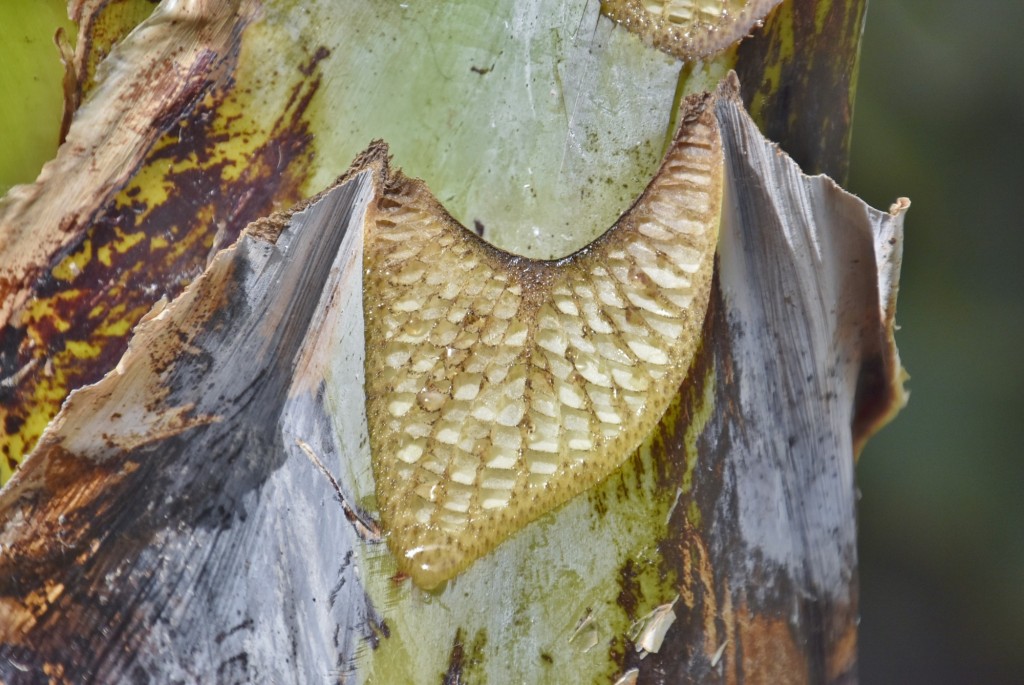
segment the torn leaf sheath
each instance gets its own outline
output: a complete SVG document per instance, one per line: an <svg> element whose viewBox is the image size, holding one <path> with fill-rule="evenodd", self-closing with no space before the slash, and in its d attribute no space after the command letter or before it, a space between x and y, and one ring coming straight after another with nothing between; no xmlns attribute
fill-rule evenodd
<svg viewBox="0 0 1024 685"><path fill-rule="evenodd" d="M102 204L114 195L143 160L145 153L163 132L168 118L173 118L199 100L219 74L218 70L230 70L238 49L239 25L249 20L247 15L238 16L232 5L200 2L174 4L160 11L163 21L148 24L135 40L118 51L124 61L138 55L139 62L130 77L107 73L92 100L76 113L76 122L54 159L46 164L34 184L14 187L0 202L0 254L6 258L0 267L0 322L6 322L13 311L29 297L28 283L39 275L40 265L69 244ZM105 106L109 102L132 102L131 108ZM183 23L191 28L186 32L174 28Z"/></svg>
<svg viewBox="0 0 1024 685"><path fill-rule="evenodd" d="M401 178L388 180L381 146L356 163L349 179L290 215L256 223L178 298L143 321L117 371L72 395L25 466L0 495L0 681L93 680L100 682L315 682L328 672L353 681L429 682L440 672L474 682L605 682L621 672L651 683L704 682L715 667L731 682L759 673L772 682L849 682L856 669L856 543L851 418L860 414L866 365L884 372L878 387L894 388L901 378L892 333L905 201L888 213L871 210L824 178L805 176L744 114L734 83L715 105L723 142L725 183L716 274L701 344L680 398L622 469L503 543L426 601L410 584L395 584L394 555L367 539L364 511L375 485L363 418L362 236L368 204L374 222L388 209ZM641 636L632 628L640 617L666 617L674 597L676 618ZM593 633L572 640L572 626L590 616ZM658 652L638 654L630 635Z"/></svg>
<svg viewBox="0 0 1024 685"><path fill-rule="evenodd" d="M345 313L351 281L358 283L358 245L376 157L362 158L348 178L289 213L256 222L172 303L156 309L137 327L129 348L117 367L96 384L74 391L25 463L0 494L0 682L37 682L53 671L67 675L53 682L122 682L130 672L149 682L225 682L223 664L242 652L248 659L233 666L231 682L301 683L321 680L325 664L349 663L358 641L331 639L340 629L373 616L354 565L342 563L360 535L329 483L302 452L309 450L336 465L342 452L318 391L325 375L322 353L340 332L330 324ZM298 654L293 662L281 657L281 633L285 624ZM289 502L287 511L275 509L275 501ZM359 383L346 389L358 397Z"/></svg>
<svg viewBox="0 0 1024 685"><path fill-rule="evenodd" d="M277 85L252 86L248 43L263 21L258 3L163 3L160 7L134 2L137 11L152 11L151 18L114 47L102 69L103 77L76 115L66 143L32 185L17 187L0 200L0 484L7 480L30 451L71 390L98 381L124 353L131 330L158 299L172 299L201 272L218 249L233 243L248 222L293 204L309 194L303 188L313 171L312 102L321 88L323 67L314 46L277 71ZM108 23L124 21L123 3L92 2L75 10L84 23L77 39L107 53L113 40ZM92 67L82 66L78 71L91 82Z"/></svg>
<svg viewBox="0 0 1024 685"><path fill-rule="evenodd" d="M508 254L484 243L447 214L422 183L398 175L389 179L367 221L364 258L367 414L378 505L399 569L424 588L432 588L455 575L525 525L605 478L623 463L658 421L685 376L698 343L709 296L722 196L722 146L708 95L686 102L683 124L658 173L632 208L607 232L583 250L557 261L537 261Z"/></svg>

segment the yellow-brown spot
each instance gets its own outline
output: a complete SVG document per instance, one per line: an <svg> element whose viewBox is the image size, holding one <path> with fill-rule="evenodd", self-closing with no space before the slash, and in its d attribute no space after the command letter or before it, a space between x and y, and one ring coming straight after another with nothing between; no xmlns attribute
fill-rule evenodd
<svg viewBox="0 0 1024 685"><path fill-rule="evenodd" d="M89 209L90 225L74 226L75 238L67 249L43 267L42 275L24 288L27 296L8 322L0 321L0 381L5 391L0 398L0 484L5 482L32 448L70 390L95 381L117 363L133 327L160 297L171 298L201 272L213 248L230 244L248 221L299 200L309 170L310 138L304 114L319 86L317 63L328 53L320 48L290 76L296 79L295 98L273 121L254 117L250 92L234 88L224 71L211 72L198 105L189 100L187 110L167 113L168 130L154 137L134 178L121 180L111 201ZM215 63L226 69L236 57L224 53Z"/></svg>

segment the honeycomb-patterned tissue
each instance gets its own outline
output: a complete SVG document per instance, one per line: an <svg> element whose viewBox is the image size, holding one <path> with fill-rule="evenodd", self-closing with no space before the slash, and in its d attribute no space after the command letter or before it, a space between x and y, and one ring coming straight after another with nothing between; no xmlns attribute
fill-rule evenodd
<svg viewBox="0 0 1024 685"><path fill-rule="evenodd" d="M710 57L743 39L761 22L781 0L602 0L602 12L649 44L682 60Z"/></svg>
<svg viewBox="0 0 1024 685"><path fill-rule="evenodd" d="M422 183L396 174L385 180L366 222L364 289L367 411L378 506L399 570L427 589L455 575L526 524L598 482L620 466L657 422L684 378L696 348L709 297L722 196L723 150L708 95L687 100L681 128L662 166L640 199L612 228L586 248L560 260L536 261L499 251L450 218Z"/></svg>

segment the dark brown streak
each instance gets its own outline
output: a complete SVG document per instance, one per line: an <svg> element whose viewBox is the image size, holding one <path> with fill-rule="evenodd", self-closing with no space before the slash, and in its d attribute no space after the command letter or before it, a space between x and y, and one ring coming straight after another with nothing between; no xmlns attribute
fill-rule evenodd
<svg viewBox="0 0 1024 685"><path fill-rule="evenodd" d="M343 508L346 518L352 525L358 537L365 542L372 543L378 543L383 541L379 524L371 518L364 519L360 517L349 503L336 480L309 444L303 440L296 438L295 443L313 464L326 478L334 490L339 501Z"/></svg>

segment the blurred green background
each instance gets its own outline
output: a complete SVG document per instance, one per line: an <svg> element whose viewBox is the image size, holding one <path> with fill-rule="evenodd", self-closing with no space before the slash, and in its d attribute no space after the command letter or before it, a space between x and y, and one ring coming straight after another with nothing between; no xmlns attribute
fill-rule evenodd
<svg viewBox="0 0 1024 685"><path fill-rule="evenodd" d="M861 580L861 682L866 683L1024 683L1024 391L1024 74L1024 1L1004 0L977 1L876 0L869 3L854 124L850 189L877 207L887 207L898 193L910 197L899 305L897 343L912 378L910 403L901 415L870 442L859 463Z"/></svg>

